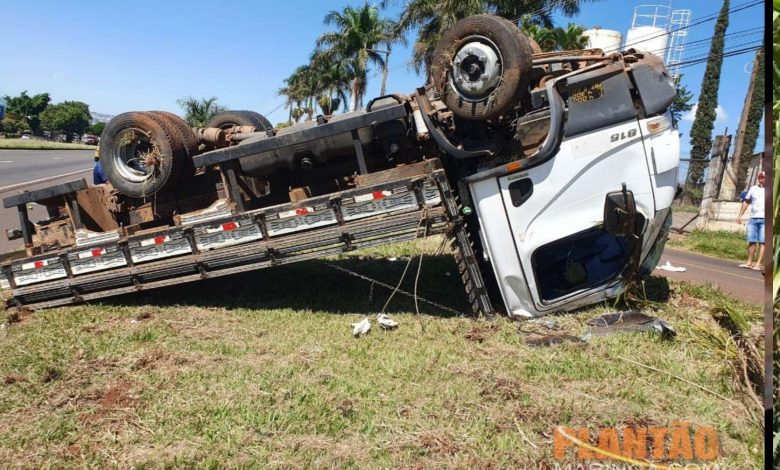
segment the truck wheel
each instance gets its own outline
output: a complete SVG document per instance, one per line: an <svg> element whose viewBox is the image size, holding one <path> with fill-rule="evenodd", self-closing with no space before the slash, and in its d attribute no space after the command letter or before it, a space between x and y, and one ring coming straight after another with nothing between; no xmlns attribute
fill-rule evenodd
<svg viewBox="0 0 780 470"><path fill-rule="evenodd" d="M217 127L226 130L234 126L252 126L256 127L258 131L265 131L273 128L270 122L265 117L258 113L253 111L239 110L241 111L226 111L217 114L208 121L207 127Z"/></svg>
<svg viewBox="0 0 780 470"><path fill-rule="evenodd" d="M182 145L171 130L159 119L142 112L127 112L114 117L107 125L102 135L100 146L100 161L105 174L116 190L126 196L142 198L173 189L186 157Z"/></svg>
<svg viewBox="0 0 780 470"><path fill-rule="evenodd" d="M532 65L532 46L530 40L509 20L493 15L475 15L459 21L446 32L435 48L431 69L431 79L446 105L455 115L472 120L491 120L504 114L516 106L527 85Z"/></svg>
<svg viewBox="0 0 780 470"><path fill-rule="evenodd" d="M198 154L198 149L199 143L197 137L190 126L188 125L186 121L179 116L173 113L165 111L152 111L150 112L167 118L168 122L176 127L179 131L182 137L189 156L192 157Z"/></svg>
<svg viewBox="0 0 780 470"><path fill-rule="evenodd" d="M164 128L174 137L174 155L181 155L182 164L180 168L175 170L178 172L172 175L175 181L182 183L188 178L194 175L196 171L192 159L198 152L199 143L194 133L187 123L181 118L173 113L162 111L150 111L142 114L148 115L159 121Z"/></svg>

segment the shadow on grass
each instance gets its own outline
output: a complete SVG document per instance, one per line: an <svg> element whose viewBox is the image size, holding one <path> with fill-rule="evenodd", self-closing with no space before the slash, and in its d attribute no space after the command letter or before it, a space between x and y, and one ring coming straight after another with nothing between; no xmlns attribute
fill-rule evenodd
<svg viewBox="0 0 780 470"><path fill-rule="evenodd" d="M290 309L341 314L354 313L369 315L379 313L392 291L381 286L349 275L326 265L330 263L393 286L397 284L409 258L403 258L393 261L386 259L360 259L356 257L339 260L310 261L264 269L257 271L151 290L104 300L103 304L121 306L155 305L160 306L184 306L262 309ZM454 260L450 255L425 255L418 285L418 295L468 315L470 311ZM414 312L414 300L397 292L388 308L387 313ZM417 258L410 265L401 288L412 293L417 269ZM454 315L419 301L420 313L445 317Z"/></svg>

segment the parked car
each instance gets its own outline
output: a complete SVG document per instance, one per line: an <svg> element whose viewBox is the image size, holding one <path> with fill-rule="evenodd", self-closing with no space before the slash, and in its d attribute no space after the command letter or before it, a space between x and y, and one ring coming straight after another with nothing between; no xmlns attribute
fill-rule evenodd
<svg viewBox="0 0 780 470"><path fill-rule="evenodd" d="M98 145L98 140L97 136L93 135L85 135L82 137L82 141L84 144L91 145Z"/></svg>

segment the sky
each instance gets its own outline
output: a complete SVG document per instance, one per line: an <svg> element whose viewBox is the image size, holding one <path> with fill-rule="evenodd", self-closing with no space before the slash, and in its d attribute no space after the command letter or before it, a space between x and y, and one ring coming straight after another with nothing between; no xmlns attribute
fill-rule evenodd
<svg viewBox="0 0 780 470"><path fill-rule="evenodd" d="M53 102L77 100L89 103L91 111L114 115L125 111L154 109L181 112L175 100L184 97L217 97L220 103L234 109L252 109L265 115L274 123L288 119L283 98L276 95L284 79L297 65L305 65L319 35L331 29L321 21L327 12L347 5L360 6L363 1L288 0L284 1L236 0L231 1L137 0L129 2L37 0L0 0L3 52L0 56L0 95L17 95L25 89L30 93L50 92ZM753 53L724 59L715 132L736 131L749 82ZM594 26L626 32L631 25L633 7L653 1L599 0L583 4L580 15L570 19L556 13L553 20L562 26L571 21L589 28ZM408 35L409 45L393 47L387 90L409 93L425 82L408 67L414 35ZM689 29L688 43L705 39L688 47L683 61L707 54L715 21L708 21ZM727 34L761 27L765 24L763 4L732 14ZM710 0L673 0L672 8L692 10L692 21L717 13L721 4ZM697 101L705 64L684 68L683 82ZM763 36L749 32L739 37L727 38L726 48L738 48ZM370 71L367 99L378 95L382 70ZM690 115L680 123L683 158L689 150ZM390 18L398 16L401 1L382 13ZM731 0L732 7L744 4L749 0ZM758 142L763 142L763 130Z"/></svg>

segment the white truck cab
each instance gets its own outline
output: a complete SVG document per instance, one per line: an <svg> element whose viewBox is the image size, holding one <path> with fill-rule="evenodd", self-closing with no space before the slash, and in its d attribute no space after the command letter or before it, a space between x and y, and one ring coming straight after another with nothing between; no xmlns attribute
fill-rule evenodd
<svg viewBox="0 0 780 470"><path fill-rule="evenodd" d="M515 317L534 317L558 310L570 310L618 295L626 288L629 276L652 271L664 246L671 217L671 205L678 187L679 137L668 108L674 96L674 85L660 62L651 58L649 63L627 64L620 61L597 80L588 76L587 99L579 100L584 88L572 79L565 83L563 93L568 92L561 140L557 150L538 165L494 177L472 177L469 187L479 220L483 256L493 270L507 313ZM617 224L629 225L616 232L611 213L620 220Z"/></svg>

